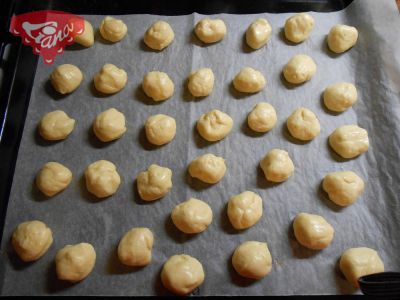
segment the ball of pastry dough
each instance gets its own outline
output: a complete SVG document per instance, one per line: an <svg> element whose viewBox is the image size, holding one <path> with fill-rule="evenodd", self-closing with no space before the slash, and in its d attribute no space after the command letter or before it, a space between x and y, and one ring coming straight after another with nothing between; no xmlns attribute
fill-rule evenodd
<svg viewBox="0 0 400 300"><path fill-rule="evenodd" d="M199 133L202 137L208 141L218 141L222 139L227 136L230 132L233 126L233 121L231 117L227 114L218 110L214 109L214 110L202 115L197 122L197 129Z"/></svg>
<svg viewBox="0 0 400 300"><path fill-rule="evenodd" d="M60 110L56 110L45 114L42 118L38 126L39 133L44 139L53 141L60 140L67 138L69 134L74 130L75 120L71 118L64 112Z"/></svg>
<svg viewBox="0 0 400 300"><path fill-rule="evenodd" d="M157 21L150 26L145 33L144 38L144 43L150 48L156 50L161 50L165 48L171 44L174 39L174 32L168 22L162 21Z"/></svg>
<svg viewBox="0 0 400 300"><path fill-rule="evenodd" d="M287 120L287 127L291 135L296 138L303 141L308 141L314 139L320 132L320 124L318 119L316 115L310 110L304 107L300 107L289 116Z"/></svg>
<svg viewBox="0 0 400 300"><path fill-rule="evenodd" d="M123 70L112 64L105 64L98 73L94 76L94 85L97 90L102 93L107 94L113 94L118 92L124 88L127 82L127 73Z"/></svg>
<svg viewBox="0 0 400 300"><path fill-rule="evenodd" d="M123 39L125 36L128 30L126 24L121 20L108 16L106 16L102 21L100 25L100 33L103 38L108 41L113 42L117 42Z"/></svg>
<svg viewBox="0 0 400 300"><path fill-rule="evenodd" d="M196 35L202 42L207 43L214 43L219 41L223 39L226 34L227 30L226 26L223 20L219 19L212 19L207 18L200 20L196 25L194 30Z"/></svg>
<svg viewBox="0 0 400 300"><path fill-rule="evenodd" d="M249 127L253 130L260 133L267 132L273 128L276 124L277 120L277 115L275 110L273 106L266 102L259 102L253 109L249 114L247 119Z"/></svg>
<svg viewBox="0 0 400 300"><path fill-rule="evenodd" d="M68 94L72 92L78 88L81 83L83 79L83 75L81 71L77 66L70 64L64 64L59 66L52 72L50 76L50 80L52 85L56 91L62 94Z"/></svg>
<svg viewBox="0 0 400 300"><path fill-rule="evenodd" d="M344 125L334 130L332 134L329 137L329 143L333 150L338 154L344 158L353 158L367 151L369 147L368 133L365 129L361 128L356 125Z"/></svg>
<svg viewBox="0 0 400 300"><path fill-rule="evenodd" d="M306 55L300 54L291 58L288 63L284 66L283 70L283 74L286 80L290 83L296 84L300 84L310 80L313 76L315 74L317 66L316 65L312 58Z"/></svg>
<svg viewBox="0 0 400 300"><path fill-rule="evenodd" d="M74 37L74 41L79 44L85 47L91 47L94 43L94 37L93 28L91 24L91 23L86 20L84 20L84 29L82 33Z"/></svg>
<svg viewBox="0 0 400 300"><path fill-rule="evenodd" d="M152 257L152 250L154 239L153 234L150 229L146 228L133 228L126 232L120 241L118 247L118 257L121 263L129 266L140 267L148 265L151 261Z"/></svg>
<svg viewBox="0 0 400 300"><path fill-rule="evenodd" d="M267 20L263 18L260 18L251 23L246 32L246 42L251 48L255 50L259 49L267 43L270 38L272 31L272 30L271 26Z"/></svg>
<svg viewBox="0 0 400 300"><path fill-rule="evenodd" d="M359 248L351 248L343 252L339 263L341 271L349 282L355 287L359 288L358 278L368 275L377 273L384 272L384 265L376 250L364 247Z"/></svg>
<svg viewBox="0 0 400 300"><path fill-rule="evenodd" d="M279 149L273 149L268 152L262 160L261 159L260 165L264 173L267 180L274 182L282 182L287 180L294 172L294 165L289 155L286 151Z"/></svg>
<svg viewBox="0 0 400 300"><path fill-rule="evenodd" d="M169 192L172 187L172 171L168 168L162 167L153 163L146 171L141 171L137 177L137 184L138 192L141 198L146 201L153 201L161 198L165 196Z"/></svg>
<svg viewBox="0 0 400 300"><path fill-rule="evenodd" d="M363 193L365 185L363 180L355 173L351 171L340 171L338 172L333 172L326 175L323 181L322 186L324 190L328 195L330 200L338 205L343 206L347 206L351 204L356 201L359 196Z"/></svg>
<svg viewBox="0 0 400 300"><path fill-rule="evenodd" d="M162 114L158 114L152 116L148 118L145 124L145 128L146 136L149 142L155 145L163 145L169 143L175 137L176 133L176 123L175 119L167 115Z"/></svg>
<svg viewBox="0 0 400 300"><path fill-rule="evenodd" d="M328 35L327 39L330 50L336 53L342 53L348 50L356 44L358 37L358 32L356 28L351 26L343 25L339 24L332 27Z"/></svg>
<svg viewBox="0 0 400 300"><path fill-rule="evenodd" d="M188 89L193 96L196 97L203 97L208 96L212 92L214 85L214 80L215 78L212 69L208 68L202 68L192 73L189 77L188 84Z"/></svg>
<svg viewBox="0 0 400 300"><path fill-rule="evenodd" d="M332 111L338 112L342 112L346 110L352 106L357 100L358 95L356 87L352 83L341 82L340 83L332 84L326 88L323 94L324 103L327 108Z"/></svg>
<svg viewBox="0 0 400 300"><path fill-rule="evenodd" d="M174 84L170 78L166 73L157 71L151 71L145 75L143 79L142 86L143 90L147 96L151 98L155 101L163 101L169 98L173 95L174 91Z"/></svg>
<svg viewBox="0 0 400 300"><path fill-rule="evenodd" d="M117 190L121 182L120 177L114 164L108 161L104 160L99 160L89 165L85 171L86 186L89 192L93 194L99 198L104 198L113 195Z"/></svg>
<svg viewBox="0 0 400 300"><path fill-rule="evenodd" d="M21 260L28 262L37 260L43 256L47 251L53 242L52 232L50 228L48 228L46 224L42 222L37 220L32 220L34 221L29 221L19 224L13 233L11 242L14 249L16 253L17 253Z"/></svg>
<svg viewBox="0 0 400 300"><path fill-rule="evenodd" d="M234 196L229 200L228 205L227 211L228 217L232 225L236 229L244 229L248 228L252 226L258 222L262 216L263 212L263 208L262 199L259 195L250 191L246 191L242 193Z"/></svg>
<svg viewBox="0 0 400 300"><path fill-rule="evenodd" d="M98 139L99 139L103 142L108 142L119 138L127 131L125 124L125 115L114 108L111 108L98 114L93 124L93 130Z"/></svg>
<svg viewBox="0 0 400 300"><path fill-rule="evenodd" d="M245 67L236 75L233 81L233 85L235 88L237 90L244 93L255 93L260 91L265 87L266 83L266 81L262 73L259 71L249 67Z"/></svg>
<svg viewBox="0 0 400 300"><path fill-rule="evenodd" d="M260 242L256 241L247 241L238 246L234 252L232 259L232 264L237 273L244 277L254 279L260 279L264 277L269 274L272 268L272 259L267 243Z"/></svg>
<svg viewBox="0 0 400 300"><path fill-rule="evenodd" d="M41 169L37 175L36 180L36 184L39 190L45 195L50 197L64 190L70 183L72 179L72 172L68 168L61 164L56 162L47 162Z"/></svg>
<svg viewBox="0 0 400 300"><path fill-rule="evenodd" d="M161 279L164 286L165 287L172 292L178 295L187 295L203 283L205 276L203 268L201 263L195 258L184 254L172 256L167 260L163 267L161 274Z"/></svg>
<svg viewBox="0 0 400 300"><path fill-rule="evenodd" d="M82 280L90 274L94 267L96 259L96 254L95 250L91 244L87 243L80 243L75 245L68 245L58 251L55 258L56 267L56 271L57 275L60 280L64 280L72 282L77 282Z"/></svg>
<svg viewBox="0 0 400 300"><path fill-rule="evenodd" d="M295 43L299 43L302 42L308 38L314 26L314 21L313 17L309 14L305 13L300 13L293 16L286 20L284 28L285 35L288 40Z"/></svg>
<svg viewBox="0 0 400 300"><path fill-rule="evenodd" d="M202 155L193 160L190 164L188 169L190 176L198 179L206 183L213 184L217 183L222 179L225 174L226 170L225 160L221 157L218 157L212 154L208 153L209 154Z"/></svg>

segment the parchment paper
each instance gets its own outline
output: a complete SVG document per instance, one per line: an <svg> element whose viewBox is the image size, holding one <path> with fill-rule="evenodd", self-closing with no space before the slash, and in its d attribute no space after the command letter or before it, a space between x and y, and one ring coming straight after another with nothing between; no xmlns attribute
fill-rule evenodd
<svg viewBox="0 0 400 300"><path fill-rule="evenodd" d="M214 15L226 21L228 34L222 42L208 46L202 45L193 35L192 28L204 16L197 14L184 16L120 15L129 28L127 36L119 43L109 44L96 37L95 45L88 49L74 46L57 58L54 67L39 63L13 181L2 245L2 295L164 295L169 293L162 287L159 275L163 264L171 255L185 253L194 256L202 262L206 275L205 283L194 293L201 295L272 295L357 293L337 271L337 261L343 251L351 247L365 246L377 249L388 270L400 270L399 248L400 244L399 162L400 122L399 91L400 69L399 41L400 17L394 1L357 1L343 11L331 13L311 13L315 20L315 28L308 40L299 45L292 45L283 39L282 30L285 20L292 14ZM13 230L19 223L31 219L43 220L53 231L54 243L45 256L35 263L23 264L13 252L9 241ZM82 282L74 285L58 281L55 274L54 259L56 252L65 245L88 241L95 246L98 258L93 272ZM249 240L267 241L273 259L273 270L267 277L257 282L239 277L231 267L231 254L240 243ZM138 226L150 227L155 236L152 264L139 270L125 267L118 262L116 248L121 237L129 228ZM323 215L336 230L332 245L323 251L309 251L299 245L293 237L291 222L299 211ZM320 188L321 181L328 172L352 169L363 178L366 184L365 192L355 204L343 209L330 202ZM170 211L179 203L191 197L202 199L212 207L214 215L213 224L204 232L193 237L179 232L170 221ZM106 159L116 163L123 182L115 195L105 200L97 200L86 191L83 173L88 164L100 159ZM246 190L257 192L263 197L264 211L262 219L250 229L238 232L231 227L226 215L226 204L230 197ZM370 147L367 153L353 160L342 160L330 150L326 139L334 129L344 124L357 124L369 131ZM173 169L173 189L164 199L151 203L144 203L139 199L134 184L137 174L154 162ZM36 172L48 161L57 161L69 167L73 173L72 183L65 191L55 197L46 200L33 185ZM222 181L214 186L204 186L187 177L187 165L197 156L209 152L225 157L228 171ZM272 147L288 150L296 168L294 176L282 184L272 185L265 180L258 166L260 160ZM214 108L224 111L234 118L234 128L229 136L217 143L206 143L197 133L194 126L200 115ZM91 125L97 114L113 106L126 115L128 131L120 140L105 145L92 135ZM63 110L76 120L76 128L68 139L55 143L45 142L37 134L36 127L43 114L56 109ZM301 105L316 112L321 124L321 134L310 143L299 143L288 135L285 125L287 117ZM321 95L326 86L339 81L354 82L358 89L359 99L352 109L337 115L326 111L321 100ZM144 134L143 125L148 116L158 113L170 114L177 120L177 135L170 144L157 148L149 146ZM119 93L106 97L99 96L92 88L93 75L106 63L113 63L128 72L128 85ZM294 55L300 53L311 55L318 66L317 72L311 81L296 88L281 80L281 68ZM83 71L85 78L78 90L64 98L57 95L47 80L53 68L64 63L73 63ZM153 69L168 72L175 84L175 94L170 100L156 104L145 96L140 87L143 75ZM338 23L353 25L360 31L357 46L344 54L335 55L327 50L325 38L331 27ZM247 113L260 101L270 102L277 109L278 123L272 131L264 135L254 134L246 125ZM169 22L175 31L175 41L161 53L150 51L142 42L143 34L150 24L159 19ZM215 87L211 96L197 101L190 97L185 87L188 73L201 67L212 67L216 78ZM261 70L267 80L267 86L262 92L248 96L237 93L231 87L232 78L246 65ZM243 35L250 22L259 17L266 17L274 29L267 47L252 52L244 43ZM104 16L85 16L96 28Z"/></svg>

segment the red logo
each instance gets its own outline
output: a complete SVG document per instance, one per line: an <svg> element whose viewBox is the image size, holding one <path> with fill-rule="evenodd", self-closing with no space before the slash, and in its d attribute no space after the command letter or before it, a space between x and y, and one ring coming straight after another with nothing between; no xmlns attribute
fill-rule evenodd
<svg viewBox="0 0 400 300"><path fill-rule="evenodd" d="M11 33L21 37L23 44L31 46L35 54L42 56L46 64L52 64L56 56L63 53L65 47L74 43L74 38L77 34L81 34L84 29L84 19L78 16L60 11L44 10L22 14L12 17L10 29Z"/></svg>

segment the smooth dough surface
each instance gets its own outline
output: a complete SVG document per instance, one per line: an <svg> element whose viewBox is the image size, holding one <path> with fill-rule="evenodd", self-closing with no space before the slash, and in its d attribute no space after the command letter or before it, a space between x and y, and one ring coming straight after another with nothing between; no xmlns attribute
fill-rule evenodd
<svg viewBox="0 0 400 300"><path fill-rule="evenodd" d="M169 23L159 20L161 21L157 21L150 26L145 33L144 38L144 43L150 48L156 50L161 50L165 48L171 44L174 39L174 32Z"/></svg>
<svg viewBox="0 0 400 300"><path fill-rule="evenodd" d="M207 18L200 20L196 25L194 31L196 35L202 42L207 43L214 43L219 41L223 39L227 32L227 29L225 24L223 20L219 19L212 19Z"/></svg>
<svg viewBox="0 0 400 300"><path fill-rule="evenodd" d="M286 80L290 83L296 84L300 84L310 80L316 72L317 67L313 59L309 56L303 54L299 54L292 57L287 64L283 67L283 74Z"/></svg>
<svg viewBox="0 0 400 300"><path fill-rule="evenodd" d="M170 78L166 73L157 71L151 71L145 75L143 79L142 86L143 90L147 96L151 98L155 101L162 101L166 100L172 96L174 92L174 84Z"/></svg>
<svg viewBox="0 0 400 300"><path fill-rule="evenodd" d="M272 30L271 26L267 20L263 18L260 18L251 23L246 32L246 42L253 50L259 49L267 43L270 38L272 31Z"/></svg>
<svg viewBox="0 0 400 300"><path fill-rule="evenodd" d="M287 122L287 127L291 135L296 138L303 141L308 141L313 139L319 135L321 129L319 121L316 115L310 110L303 107L301 107L296 110L288 117Z"/></svg>
<svg viewBox="0 0 400 300"><path fill-rule="evenodd" d="M334 130L332 134L329 137L329 143L333 150L338 154L344 158L353 158L367 151L369 147L369 143L368 132L364 129L356 125L344 125Z"/></svg>
<svg viewBox="0 0 400 300"><path fill-rule="evenodd" d="M268 152L262 160L261 159L260 165L264 173L267 180L274 182L282 182L287 180L294 172L294 165L289 155L286 151L279 149L273 149Z"/></svg>
<svg viewBox="0 0 400 300"><path fill-rule="evenodd" d="M214 85L215 77L213 72L212 69L208 68L202 68L200 69L195 71L190 74L188 82L188 89L193 96L196 97L203 97L208 96L212 92Z"/></svg>
<svg viewBox="0 0 400 300"><path fill-rule="evenodd" d="M206 183L213 184L217 183L224 177L226 170L225 160L221 157L218 157L212 154L208 153L209 154L202 155L193 160L190 164L188 169L190 176L198 179Z"/></svg>
<svg viewBox="0 0 400 300"><path fill-rule="evenodd" d="M124 114L114 108L111 108L107 110L100 113L96 118L93 124L93 130L95 134L101 141L106 142L112 141L117 139L121 137L127 130L125 124L125 118Z"/></svg>
<svg viewBox="0 0 400 300"><path fill-rule="evenodd" d="M314 21L313 17L309 14L305 13L299 13L287 19L285 23L284 30L286 38L291 42L298 43L302 42L308 38L310 34L314 27Z"/></svg>
<svg viewBox="0 0 400 300"><path fill-rule="evenodd" d="M253 130L261 133L270 131L276 124L277 120L277 115L275 110L273 106L266 102L259 102L253 109L249 114L247 119L249 127Z"/></svg>
<svg viewBox="0 0 400 300"><path fill-rule="evenodd" d="M263 212L263 208L262 199L259 195L250 191L246 191L242 193L234 196L229 200L228 205L227 211L228 217L232 225L236 229L244 229L248 228L252 226L258 222L262 216Z"/></svg>
<svg viewBox="0 0 400 300"><path fill-rule="evenodd" d="M244 93L256 93L260 91L264 88L266 84L266 80L261 72L250 67L245 67L236 75L233 81L233 85L235 88L237 90Z"/></svg>
<svg viewBox="0 0 400 300"><path fill-rule="evenodd" d="M94 85L97 90L102 93L107 94L113 94L118 92L124 88L127 82L128 76L127 78L127 73L123 70L112 64L105 64L95 76L94 79Z"/></svg>
<svg viewBox="0 0 400 300"><path fill-rule="evenodd" d="M356 87L352 83L340 82L331 85L326 88L323 94L324 103L327 108L332 111L337 112L342 112L346 110L352 106L357 100L358 95Z"/></svg>
<svg viewBox="0 0 400 300"><path fill-rule="evenodd" d="M38 173L36 179L36 184L39 190L45 195L50 197L64 190L70 183L72 179L72 172L68 168L61 164L56 162L47 162L41 169Z"/></svg>
<svg viewBox="0 0 400 300"><path fill-rule="evenodd" d="M155 145L163 145L169 143L175 137L176 133L176 123L175 119L167 115L162 114L158 114L150 117L146 120L145 124L145 128L146 136L149 142Z"/></svg>
<svg viewBox="0 0 400 300"><path fill-rule="evenodd" d="M137 184L138 192L142 200L149 201L153 201L161 198L165 196L169 192L172 187L172 171L168 168L162 167L153 163L149 168L145 171L140 172L137 177Z"/></svg>
<svg viewBox="0 0 400 300"><path fill-rule="evenodd" d="M353 47L356 43L358 38L358 31L355 27L339 24L332 27L328 35L327 39L330 50L336 53L342 53L348 50Z"/></svg>
<svg viewBox="0 0 400 300"><path fill-rule="evenodd" d="M202 115L197 122L197 129L199 133L202 137L208 141L218 141L222 139L228 135L232 129L233 125L233 119L227 114L221 111L215 109Z"/></svg>
<svg viewBox="0 0 400 300"><path fill-rule="evenodd" d="M81 71L77 66L70 64L64 64L59 66L51 73L50 78L51 83L55 90L61 94L68 94L72 92L78 88L81 83L83 79L83 75Z"/></svg>
<svg viewBox="0 0 400 300"><path fill-rule="evenodd" d="M79 44L85 47L91 47L94 43L94 37L93 28L91 24L91 23L86 20L84 20L84 31L80 35L76 35L74 38L74 41Z"/></svg>
<svg viewBox="0 0 400 300"><path fill-rule="evenodd" d="M60 110L56 110L45 114L42 118L38 126L38 130L40 134L44 139L53 141L58 140L62 140L68 137L71 132L74 130L75 120L69 117L65 112Z"/></svg>
<svg viewBox="0 0 400 300"><path fill-rule="evenodd" d="M111 162L104 160L99 160L89 165L85 171L86 185L89 192L93 194L99 198L104 198L113 195L117 190L121 182L121 180L115 165Z"/></svg>
<svg viewBox="0 0 400 300"><path fill-rule="evenodd" d="M153 234L149 228L133 228L126 232L120 241L118 247L118 256L121 263L129 266L140 267L148 265L151 261L152 257L152 249L154 241L154 237Z"/></svg>
<svg viewBox="0 0 400 300"><path fill-rule="evenodd" d="M108 16L106 16L102 21L100 25L100 33L103 38L108 41L113 42L117 42L123 39L127 33L128 29L126 25L122 20L118 19Z"/></svg>

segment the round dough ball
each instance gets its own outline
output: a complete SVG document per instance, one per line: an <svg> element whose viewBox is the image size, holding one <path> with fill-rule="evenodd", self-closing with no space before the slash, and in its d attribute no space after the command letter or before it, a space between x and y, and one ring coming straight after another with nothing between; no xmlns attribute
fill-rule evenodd
<svg viewBox="0 0 400 300"><path fill-rule="evenodd" d="M56 110L45 114L42 118L39 124L38 129L39 133L44 139L53 141L60 140L67 138L69 134L74 130L75 120L71 118L64 112L60 110Z"/></svg>
<svg viewBox="0 0 400 300"><path fill-rule="evenodd" d="M277 120L277 115L275 110L273 106L266 102L259 102L253 109L249 114L247 119L249 127L254 131L262 133L267 132L273 128L276 124Z"/></svg>
<svg viewBox="0 0 400 300"><path fill-rule="evenodd" d="M214 85L214 80L215 78L212 69L208 68L203 68L194 72L189 76L188 87L189 90L191 94L195 97L203 97L208 96L212 92Z"/></svg>
<svg viewBox="0 0 400 300"><path fill-rule="evenodd" d="M306 55L300 54L301 55L296 55L290 59L288 63L284 66L283 70L283 74L286 80L290 83L296 84L300 84L310 80L316 72L317 67L315 63L312 58Z"/></svg>
<svg viewBox="0 0 400 300"><path fill-rule="evenodd" d="M38 174L36 178L36 184L39 190L45 195L50 197L64 190L70 183L72 179L72 174L70 170L62 164L55 162L47 162L41 169Z"/></svg>
<svg viewBox="0 0 400 300"><path fill-rule="evenodd" d="M163 267L161 274L161 279L164 286L165 287L172 292L178 295L187 295L203 283L205 276L203 268L201 263L195 258L184 254L172 256L167 260Z"/></svg>
<svg viewBox="0 0 400 300"><path fill-rule="evenodd" d="M300 108L295 111L291 114L287 120L287 127L291 135L296 138L303 141L308 141L314 139L320 132L320 124L318 119L316 115L310 110L301 106Z"/></svg>
<svg viewBox="0 0 400 300"><path fill-rule="evenodd" d="M246 41L249 46L253 49L255 50L259 49L267 43L270 38L272 31L272 30L271 26L267 20L263 18L258 18L260 19L255 20L248 28L246 32Z"/></svg>
<svg viewBox="0 0 400 300"><path fill-rule="evenodd" d="M83 75L81 71L77 66L70 64L64 64L59 66L52 72L50 76L50 80L52 85L56 91L62 94L68 94L72 92L78 88L81 83L83 79Z"/></svg>
<svg viewBox="0 0 400 300"><path fill-rule="evenodd" d="M84 20L84 31L80 34L75 36L74 39L75 42L85 47L91 47L94 43L94 37L93 28L91 24L91 23L86 20Z"/></svg>
<svg viewBox="0 0 400 300"><path fill-rule="evenodd" d="M66 280L72 282L77 282L82 280L90 274L94 267L96 259L96 254L95 250L91 244L87 243L81 243L74 245L68 245L63 248L57 252L55 259L56 267L56 271L57 275L60 280Z"/></svg>
<svg viewBox="0 0 400 300"><path fill-rule="evenodd" d="M207 18L200 20L196 25L194 30L196 35L202 42L207 43L214 43L219 41L223 39L226 34L227 30L226 26L223 20L219 19L212 19Z"/></svg>
<svg viewBox="0 0 400 300"><path fill-rule="evenodd" d="M363 193L365 185L363 180L355 173L351 171L343 171L341 172L333 172L326 175L323 181L322 186L324 190L328 195L330 200L338 205L343 206L347 206L351 204L356 201L359 196Z"/></svg>
<svg viewBox="0 0 400 300"><path fill-rule="evenodd" d="M238 246L234 252L232 259L232 264L237 273L244 277L254 279L260 279L264 277L269 274L272 268L272 259L267 243L264 243L256 241L247 241Z"/></svg>
<svg viewBox="0 0 400 300"><path fill-rule="evenodd" d="M138 192L142 200L149 201L153 201L161 198L165 196L169 192L172 187L172 171L168 168L162 167L153 163L146 171L141 171L137 177L137 184Z"/></svg>
<svg viewBox="0 0 400 300"><path fill-rule="evenodd" d="M334 228L322 217L318 215L311 214L305 213L299 213L294 220L293 225L294 230L294 234L298 242L305 247L314 250L320 250L328 247L331 243L333 239L334 233Z"/></svg>
<svg viewBox="0 0 400 300"><path fill-rule="evenodd" d="M361 128L356 125L344 125L334 130L332 134L329 137L329 143L333 150L338 154L344 158L353 158L367 151L369 147L368 133L365 129Z"/></svg>
<svg viewBox="0 0 400 300"><path fill-rule="evenodd" d="M103 38L108 41L113 42L117 42L123 39L125 36L128 30L126 24L121 20L108 16L106 16L102 21L100 25L100 33Z"/></svg>
<svg viewBox="0 0 400 300"><path fill-rule="evenodd" d="M189 171L190 176L198 179L206 183L213 184L217 183L222 179L225 174L226 170L225 160L221 157L218 157L212 154L208 153L209 154L202 155L198 157L190 163L188 171Z"/></svg>
<svg viewBox="0 0 400 300"><path fill-rule="evenodd" d="M175 119L167 115L162 114L158 114L152 116L148 118L145 124L145 130L147 138L149 142L155 145L163 145L169 143L175 137L176 133L176 123Z"/></svg>
<svg viewBox="0 0 400 300"><path fill-rule="evenodd" d="M306 13L300 13L293 16L286 20L284 28L285 35L288 40L295 43L299 43L302 42L308 38L314 26L314 20L312 16Z"/></svg>
<svg viewBox="0 0 400 300"><path fill-rule="evenodd" d="M342 112L346 110L352 106L357 100L358 95L356 87L352 83L341 82L340 83L332 84L326 88L323 94L324 103L327 108L332 111L338 112Z"/></svg>
<svg viewBox="0 0 400 300"><path fill-rule="evenodd" d="M15 251L22 260L26 262L29 262L37 260L43 256L47 251L53 242L52 232L50 228L48 228L46 224L42 222L37 220L32 220L34 221L29 221L19 224L13 233L11 242L13 247Z"/></svg>
<svg viewBox="0 0 400 300"><path fill-rule="evenodd" d="M221 140L229 134L233 126L233 121L231 117L225 113L215 109L202 115L197 122L197 129L200 135L205 139L212 142Z"/></svg>
<svg viewBox="0 0 400 300"><path fill-rule="evenodd" d="M144 43L150 48L156 50L161 50L165 48L171 44L174 39L174 32L168 22L162 21L157 21L150 26L145 33L144 38Z"/></svg>
<svg viewBox="0 0 400 300"><path fill-rule="evenodd" d="M263 208L262 199L259 195L250 191L246 191L242 193L234 196L229 200L228 205L227 211L228 217L232 225L236 229L244 229L248 228L252 226L258 222L262 216L263 212Z"/></svg>
<svg viewBox="0 0 400 300"><path fill-rule="evenodd" d="M368 275L377 273L384 272L384 265L376 250L364 247L359 248L351 248L343 252L339 263L341 272L343 273L346 278L354 287L359 288L358 278Z"/></svg>
<svg viewBox="0 0 400 300"><path fill-rule="evenodd" d="M120 177L114 164L108 161L104 160L99 160L89 165L85 171L86 186L89 192L93 194L99 198L104 198L113 195L117 190L121 182Z"/></svg>
<svg viewBox="0 0 400 300"><path fill-rule="evenodd" d="M351 26L343 25L339 24L332 27L328 35L327 39L330 50L336 53L342 53L348 50L356 44L358 37L358 32L356 28Z"/></svg>
<svg viewBox="0 0 400 300"><path fill-rule="evenodd" d="M265 87L266 83L266 81L262 73L254 69L249 67L245 67L236 75L233 81L233 85L238 92L249 93L255 93L260 91Z"/></svg>
<svg viewBox="0 0 400 300"><path fill-rule="evenodd" d="M121 137L126 131L125 120L125 116L120 112L114 108L111 108L98 114L93 124L93 130L98 139L99 139L103 142L107 142L115 140Z"/></svg>
<svg viewBox="0 0 400 300"><path fill-rule="evenodd" d="M118 248L118 256L121 263L128 266L141 267L148 265L151 261L152 257L152 250L154 239L153 234L150 229L146 228L133 228L127 231L120 241Z"/></svg>
<svg viewBox="0 0 400 300"><path fill-rule="evenodd" d="M173 95L174 91L174 84L170 78L166 73L157 71L151 71L144 76L142 84L142 87L146 95L151 98L155 101L163 101L169 98Z"/></svg>
<svg viewBox="0 0 400 300"><path fill-rule="evenodd" d="M267 153L265 157L261 160L260 165L264 173L267 180L274 182L282 182L287 180L294 172L294 166L292 161L287 152L283 150L279 149L273 149Z"/></svg>
<svg viewBox="0 0 400 300"><path fill-rule="evenodd" d="M94 85L97 90L102 93L107 94L113 94L118 92L124 88L127 82L127 73L123 70L112 64L105 64L98 73L94 76Z"/></svg>

